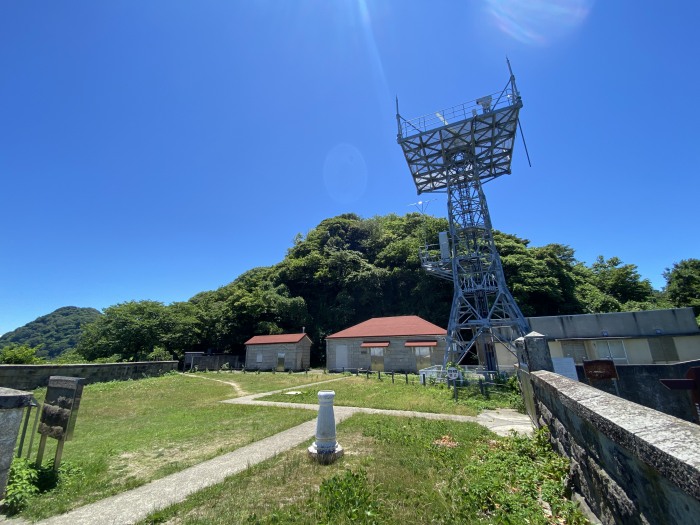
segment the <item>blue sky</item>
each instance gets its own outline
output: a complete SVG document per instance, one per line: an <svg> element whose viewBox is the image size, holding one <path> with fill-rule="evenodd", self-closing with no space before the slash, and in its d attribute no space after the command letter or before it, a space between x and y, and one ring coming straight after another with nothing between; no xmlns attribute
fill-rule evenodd
<svg viewBox="0 0 700 525"><path fill-rule="evenodd" d="M297 233L305 233L325 218L349 211L365 217L415 211L416 192L396 138L394 97L398 95L402 116L412 118L465 102L502 88L509 79L505 56L510 58L524 102L521 119L533 166L529 169L520 138L516 146L512 173L485 186L494 227L527 238L536 246L554 242L571 245L578 259L590 264L598 254L632 263L660 289L663 269L682 259L699 256L697 218L700 190L696 160L700 106L697 102L700 4L693 2L550 0L413 1L409 0L32 2L7 0L0 4L0 247L0 335L64 305L104 307L131 300L179 301L228 283L247 269L281 262ZM445 196L438 195L426 212L446 216Z"/></svg>

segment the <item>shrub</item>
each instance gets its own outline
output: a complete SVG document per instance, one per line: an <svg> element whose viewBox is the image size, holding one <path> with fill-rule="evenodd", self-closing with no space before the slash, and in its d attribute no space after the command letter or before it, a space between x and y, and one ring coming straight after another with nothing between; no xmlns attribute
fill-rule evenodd
<svg viewBox="0 0 700 525"><path fill-rule="evenodd" d="M15 458L11 464L6 491L6 495L2 502L5 512L9 515L16 514L22 510L31 496L38 493L39 489L37 485L39 475L36 467L25 458Z"/></svg>
<svg viewBox="0 0 700 525"><path fill-rule="evenodd" d="M160 346L155 346L152 352L147 355L147 360L152 361L169 361L173 359L172 354L164 348Z"/></svg>
<svg viewBox="0 0 700 525"><path fill-rule="evenodd" d="M44 359L37 357L36 352L41 348L39 347L33 348L27 345L20 345L15 343L11 343L0 351L0 364L38 364L44 362Z"/></svg>
<svg viewBox="0 0 700 525"><path fill-rule="evenodd" d="M53 460L46 465L38 467L32 462L25 458L14 458L9 472L5 499L0 502L8 515L13 515L23 510L30 498L35 495L52 490L59 484L78 480L82 477L83 471L67 462L62 463L56 472L53 467Z"/></svg>

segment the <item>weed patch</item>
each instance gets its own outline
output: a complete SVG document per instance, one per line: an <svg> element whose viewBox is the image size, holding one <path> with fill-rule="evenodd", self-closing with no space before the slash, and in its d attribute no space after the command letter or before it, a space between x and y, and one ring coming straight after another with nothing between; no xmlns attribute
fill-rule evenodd
<svg viewBox="0 0 700 525"><path fill-rule="evenodd" d="M32 497L52 490L60 484L66 486L80 483L83 476L82 470L69 463L63 462L58 469L54 470L52 461L46 465L38 467L32 462L25 458L14 458L9 471L5 498L0 502L4 511L11 516L17 514L26 507Z"/></svg>
<svg viewBox="0 0 700 525"><path fill-rule="evenodd" d="M489 523L532 524L587 523L574 505L567 500L567 463L550 449L546 434L539 434L533 439L514 436L502 438L475 424L358 414L338 425L338 439L347 453L333 465L320 466L306 457L306 444L260 464L216 486L197 493L184 502L159 512L142 523L201 524L322 524Z"/></svg>

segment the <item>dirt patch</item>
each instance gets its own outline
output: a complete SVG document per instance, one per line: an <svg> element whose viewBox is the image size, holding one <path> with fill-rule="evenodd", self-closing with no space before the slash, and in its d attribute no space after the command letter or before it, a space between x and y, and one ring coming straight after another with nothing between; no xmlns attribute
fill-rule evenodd
<svg viewBox="0 0 700 525"><path fill-rule="evenodd" d="M445 435L440 438L434 441L433 440L433 445L441 447L451 448L455 448L460 444L455 441L453 437L449 435Z"/></svg>
<svg viewBox="0 0 700 525"><path fill-rule="evenodd" d="M144 482L202 462L218 455L245 445L248 442L233 435L223 439L219 437L211 442L204 440L196 442L154 446L148 449L124 452L113 458L110 462L109 470L113 485L118 486L135 481ZM164 474L158 475L159 471Z"/></svg>
<svg viewBox="0 0 700 525"><path fill-rule="evenodd" d="M230 386L235 390L238 397L242 397L250 394L242 388L239 384L233 381L228 381L205 377L199 375L189 374L181 374L185 377L191 378L195 378L207 380L218 382L226 384Z"/></svg>

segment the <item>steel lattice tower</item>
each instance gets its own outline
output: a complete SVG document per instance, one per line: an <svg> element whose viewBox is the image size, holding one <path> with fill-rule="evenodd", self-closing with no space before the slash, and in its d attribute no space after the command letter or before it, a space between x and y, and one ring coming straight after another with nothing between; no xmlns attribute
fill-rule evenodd
<svg viewBox="0 0 700 525"><path fill-rule="evenodd" d="M494 243L491 221L483 188L484 183L511 172L511 160L522 102L512 72L504 90L445 111L407 121L399 115L397 103L398 142L402 148L419 194L430 192L443 192L447 194L449 232L440 233L440 245L426 246L420 253L422 265L426 271L438 277L453 281L454 292L448 328L444 365L449 361L462 362L469 352L476 350L480 363L490 370L497 370L494 344L498 342L513 350L513 341L528 331L528 326L520 310L507 287L500 258Z"/></svg>

